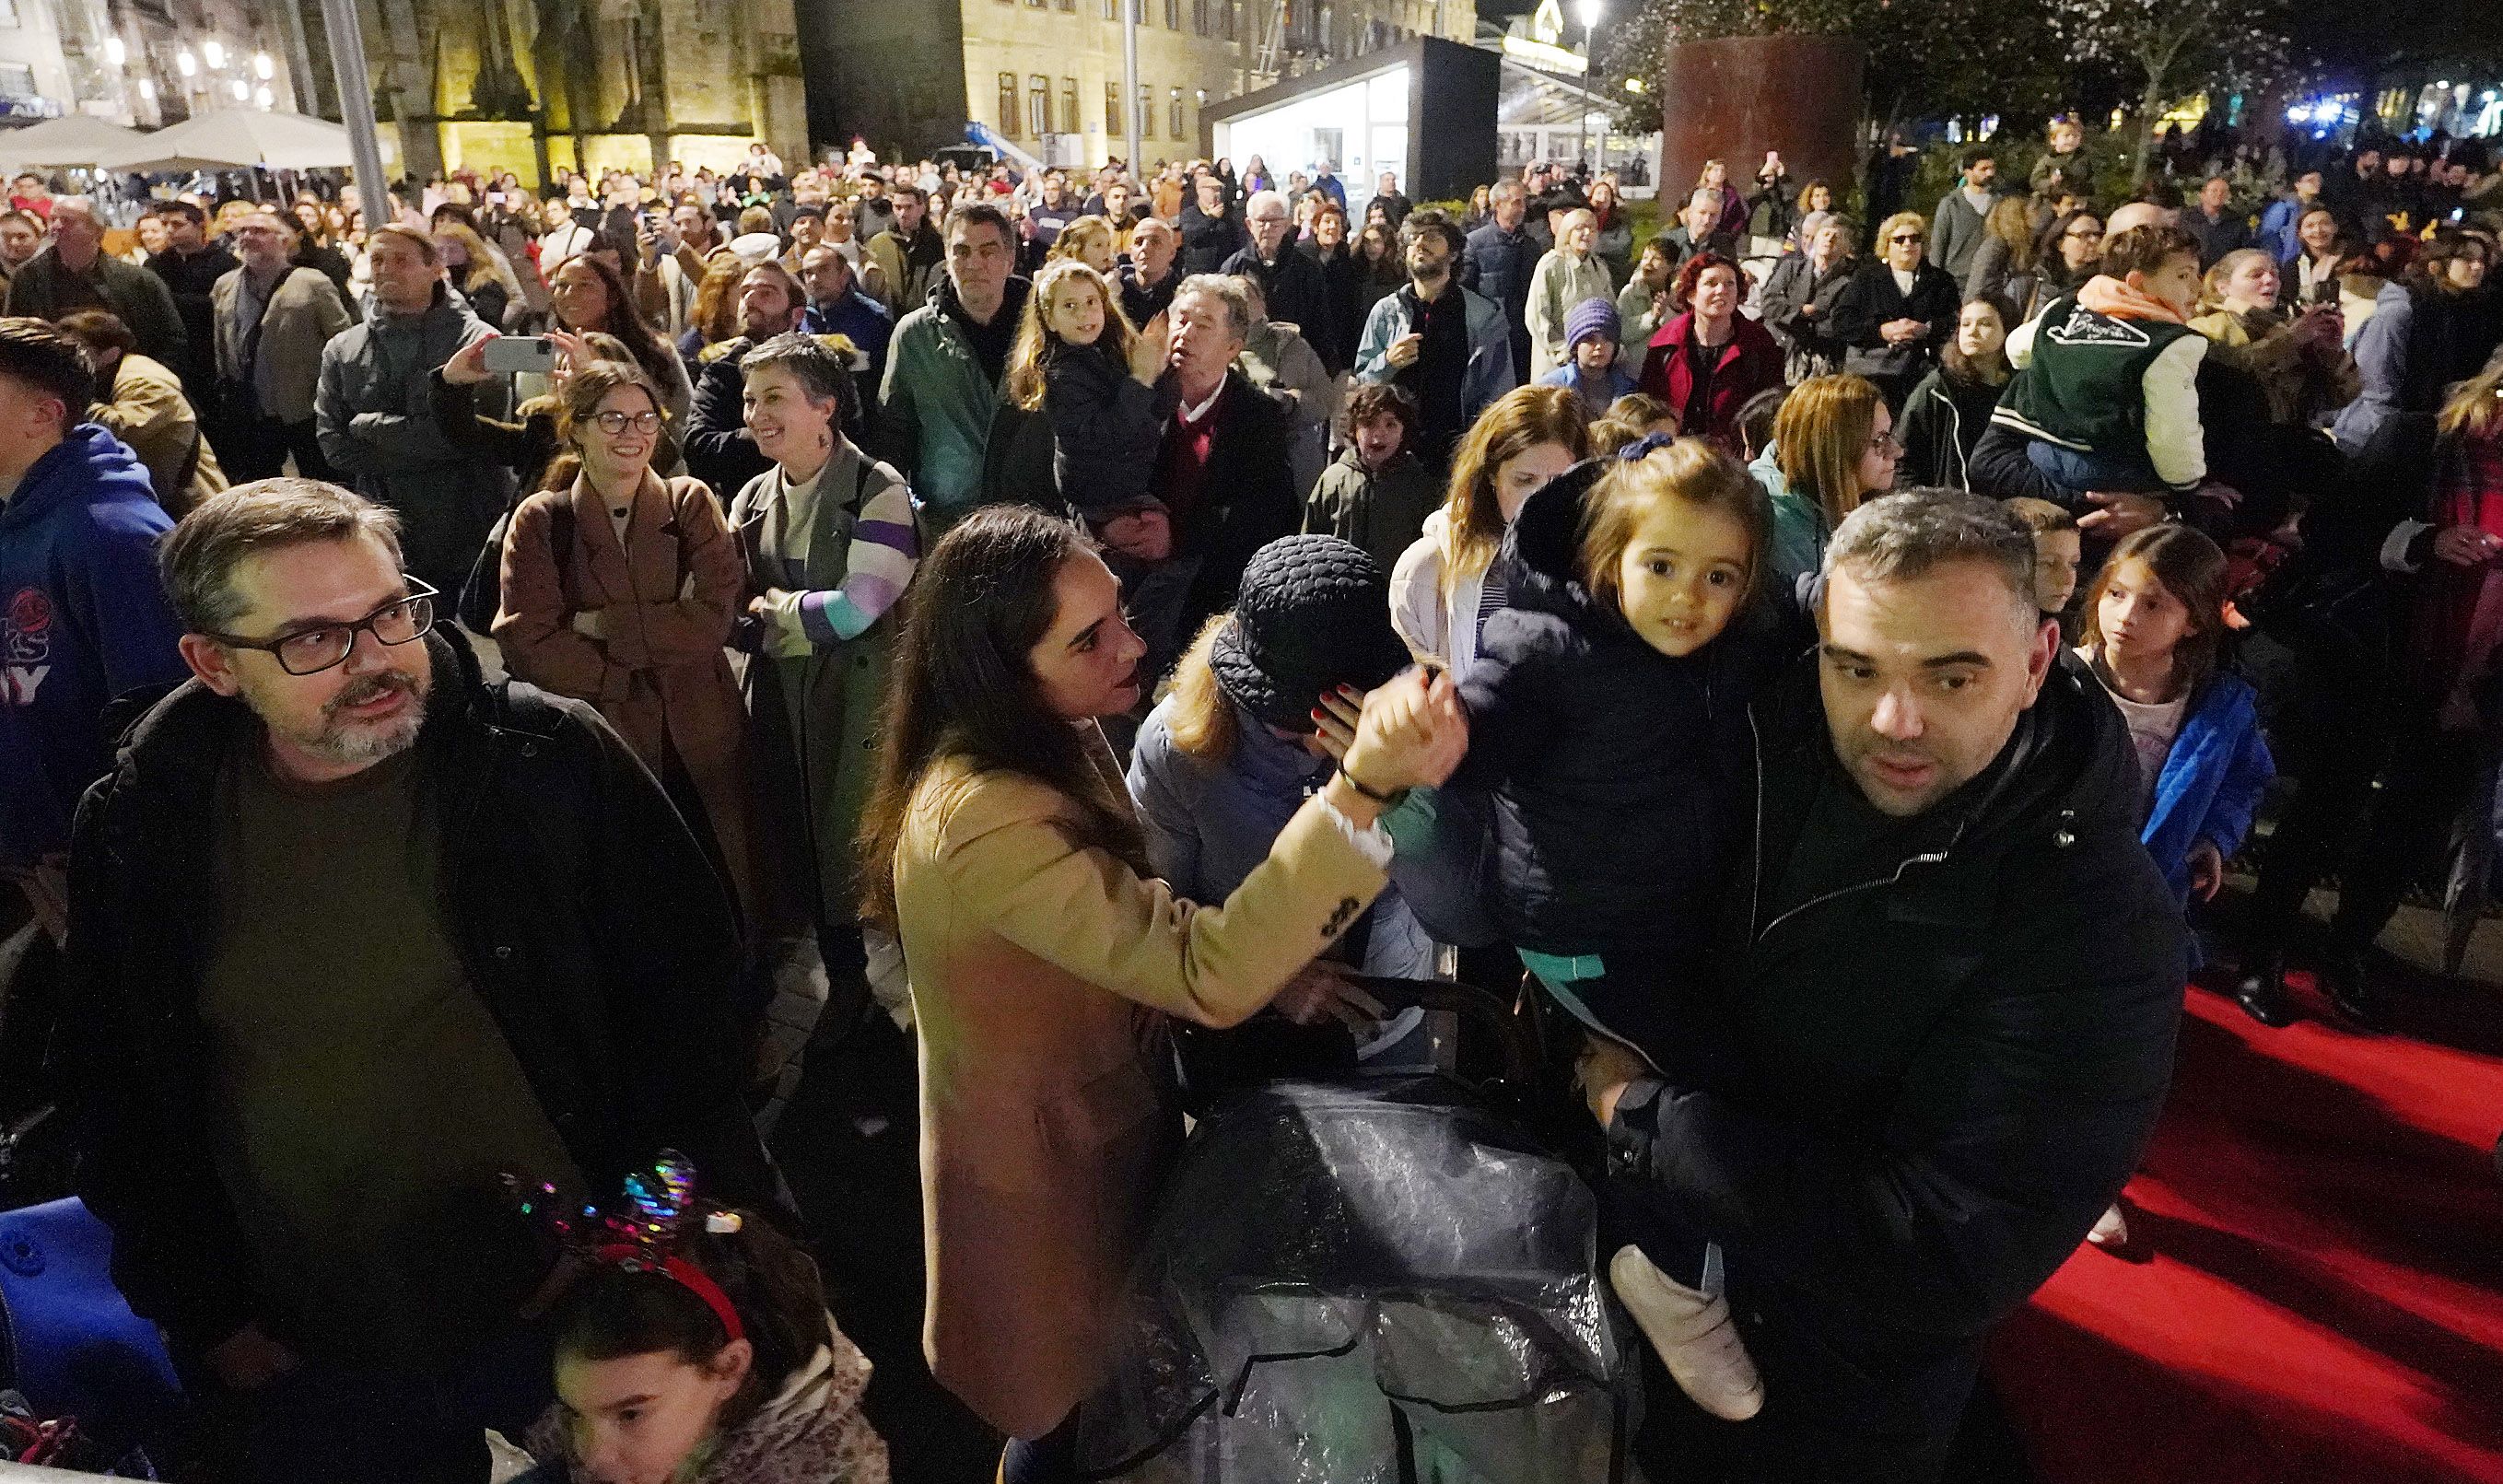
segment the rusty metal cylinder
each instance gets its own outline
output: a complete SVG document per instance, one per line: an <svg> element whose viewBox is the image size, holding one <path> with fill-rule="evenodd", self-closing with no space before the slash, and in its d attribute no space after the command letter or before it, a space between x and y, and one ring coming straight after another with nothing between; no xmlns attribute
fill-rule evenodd
<svg viewBox="0 0 2503 1484"><path fill-rule="evenodd" d="M1857 163L1865 52L1860 43L1847 38L1812 36L1728 37L1677 45L1667 52L1659 82L1663 110L1662 193L1664 210L1674 212L1709 158L1724 160L1732 186L1748 195L1766 150L1779 151L1795 190L1819 178L1834 185L1837 198L1847 193Z"/></svg>

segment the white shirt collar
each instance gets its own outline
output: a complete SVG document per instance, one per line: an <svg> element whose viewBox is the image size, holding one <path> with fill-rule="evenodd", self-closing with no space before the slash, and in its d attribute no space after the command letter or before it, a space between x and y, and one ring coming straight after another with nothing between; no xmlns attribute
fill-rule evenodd
<svg viewBox="0 0 2503 1484"><path fill-rule="evenodd" d="M1220 377L1216 390L1206 398L1194 406L1180 407L1180 418L1186 424L1196 425L1206 418L1225 390L1226 378Z"/></svg>

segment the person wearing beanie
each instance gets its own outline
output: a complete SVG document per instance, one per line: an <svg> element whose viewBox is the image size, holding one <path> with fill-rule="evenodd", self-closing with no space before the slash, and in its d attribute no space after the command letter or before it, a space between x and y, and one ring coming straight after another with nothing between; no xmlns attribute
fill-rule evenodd
<svg viewBox="0 0 2503 1484"><path fill-rule="evenodd" d="M1138 734L1126 779L1153 869L1183 900L1221 902L1269 856L1275 839L1333 765L1315 721L1326 693L1360 694L1408 668L1409 655L1389 621L1389 580L1383 567L1360 547L1333 535L1297 534L1261 546L1246 567L1235 608L1209 620L1177 667L1163 694ZM1181 1033L1183 1071L1195 1102L1221 1087L1277 1075L1311 1075L1354 1067L1356 1041L1338 1023L1303 1027L1268 1012L1229 1031L1190 1028ZM1401 893L1404 867L1394 854L1390 886L1307 973L1354 972L1394 978L1431 978L1435 946Z"/></svg>
<svg viewBox="0 0 2503 1484"><path fill-rule="evenodd" d="M1538 378L1538 384L1569 388L1575 392L1591 421L1602 418L1616 398L1636 391L1635 378L1617 364L1621 318L1615 306L1603 297L1590 297L1573 306L1565 319L1567 350L1565 362Z"/></svg>

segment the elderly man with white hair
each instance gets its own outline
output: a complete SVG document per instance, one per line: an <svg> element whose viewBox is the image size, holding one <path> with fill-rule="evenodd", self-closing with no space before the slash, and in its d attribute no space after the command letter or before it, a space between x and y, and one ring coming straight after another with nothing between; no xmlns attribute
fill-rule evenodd
<svg viewBox="0 0 2503 1484"><path fill-rule="evenodd" d="M1596 228L1595 215L1586 207L1566 212L1560 224L1556 246L1539 260L1532 273L1526 310L1526 323L1531 338L1530 376L1532 381L1567 362L1566 319L1575 306L1591 298L1613 303L1614 291L1604 263L1593 254Z"/></svg>
<svg viewBox="0 0 2503 1484"><path fill-rule="evenodd" d="M1333 375L1346 368L1354 348L1342 344L1329 309L1327 285L1318 260L1292 248L1291 209L1284 193L1266 189L1252 194L1245 209L1245 224L1252 241L1224 260L1220 272L1248 277L1259 288L1271 321L1296 326Z"/></svg>
<svg viewBox="0 0 2503 1484"><path fill-rule="evenodd" d="M161 279L145 268L116 259L100 251L105 228L90 198L65 195L52 201L51 241L10 279L4 313L51 321L80 309L102 309L117 315L137 338L140 353L163 364L180 366L186 362L189 340L171 293Z"/></svg>

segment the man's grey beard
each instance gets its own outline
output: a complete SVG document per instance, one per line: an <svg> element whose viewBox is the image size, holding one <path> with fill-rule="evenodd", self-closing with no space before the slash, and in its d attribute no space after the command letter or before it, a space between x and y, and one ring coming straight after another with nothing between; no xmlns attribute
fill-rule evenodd
<svg viewBox="0 0 2503 1484"><path fill-rule="evenodd" d="M325 707L323 729L317 735L291 739L300 750L338 766L361 768L374 765L413 746L423 726L428 686L402 672L387 671L353 684ZM360 724L343 721L338 714L348 707L378 699L381 695L395 689L408 691L414 703L401 714L382 723Z"/></svg>

